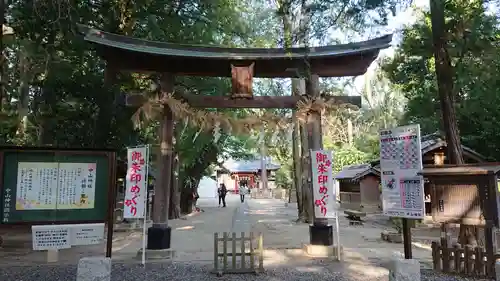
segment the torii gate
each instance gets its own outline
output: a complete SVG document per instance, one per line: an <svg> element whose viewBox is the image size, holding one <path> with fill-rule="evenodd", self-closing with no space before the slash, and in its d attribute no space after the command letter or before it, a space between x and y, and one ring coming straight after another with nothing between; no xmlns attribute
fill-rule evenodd
<svg viewBox="0 0 500 281"><path fill-rule="evenodd" d="M305 97L299 96L252 96L252 77L279 78L306 78L306 97L315 98L320 97L319 77L337 77L362 75L376 58L381 50L389 47L392 40L392 34L362 42L320 47L283 49L279 48L229 48L176 44L144 40L105 32L85 26L79 25L80 32L85 36L85 40L95 46L99 55L107 62L106 73L108 82L119 71L144 72L156 72L162 74L161 85L161 95L167 95L173 92L174 80L175 76L232 77L232 95L214 96L202 96L184 93L181 97L193 107L204 108L295 108L298 102ZM160 147L159 176L155 190L153 220L153 225L148 231L148 250L161 250L170 248L171 230L168 226L168 216L170 197L169 187L172 183L172 169L174 160L173 143L173 131L174 119L168 106L164 106L160 126ZM327 221L315 218L314 224L310 226L310 244L329 246L333 244L333 232ZM307 121L309 149L318 150L322 149L321 113L312 111ZM348 103L361 106L361 96L321 96L325 99L333 98L340 103Z"/></svg>

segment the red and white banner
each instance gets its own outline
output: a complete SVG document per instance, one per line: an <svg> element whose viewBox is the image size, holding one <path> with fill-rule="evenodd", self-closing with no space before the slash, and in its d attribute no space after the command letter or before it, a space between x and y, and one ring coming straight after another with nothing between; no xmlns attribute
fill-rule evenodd
<svg viewBox="0 0 500 281"><path fill-rule="evenodd" d="M147 146L139 146L141 147L127 148L127 154L128 164L127 173L125 181L125 185L124 214L124 218L145 218L145 208L147 200L147 185L148 181L147 177L148 159L149 159Z"/></svg>
<svg viewBox="0 0 500 281"><path fill-rule="evenodd" d="M333 172L332 174L333 162L332 151L321 150L313 151L311 150L310 154L311 160L311 165L314 207L314 212L315 218L336 218L335 202L336 198L335 189L333 183Z"/></svg>

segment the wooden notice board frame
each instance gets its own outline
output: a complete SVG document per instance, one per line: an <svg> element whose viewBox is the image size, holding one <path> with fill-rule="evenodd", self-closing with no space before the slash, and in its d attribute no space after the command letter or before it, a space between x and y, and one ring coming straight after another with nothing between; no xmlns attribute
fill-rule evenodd
<svg viewBox="0 0 500 281"><path fill-rule="evenodd" d="M25 227L30 227L34 225L84 224L95 223L103 223L107 224L107 235L106 256L111 257L112 243L114 220L114 210L116 202L116 151L107 149L65 148L41 147L22 147L4 146L0 148L0 200L0 228L10 228L14 226ZM17 211L12 207L18 219L13 221L3 222L4 210L5 183L12 185L13 179L17 184L17 166L19 161L17 159L27 162L59 162L63 163L92 162L96 162L98 166L106 166L101 170L96 166L96 187L94 211L82 209L58 210L38 211L40 210ZM36 219L31 218L24 221L18 217L22 217L22 212L32 212ZM56 218L59 211L62 214L61 219ZM16 175L12 175L13 166L15 166ZM16 159L16 163L12 163L12 159ZM47 219L43 219L45 214L47 214ZM7 169L9 175L5 174ZM54 216L50 217L53 212Z"/></svg>

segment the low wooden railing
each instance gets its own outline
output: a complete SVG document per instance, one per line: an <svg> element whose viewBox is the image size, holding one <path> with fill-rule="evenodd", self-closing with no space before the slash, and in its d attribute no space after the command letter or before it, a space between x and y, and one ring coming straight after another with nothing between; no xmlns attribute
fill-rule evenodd
<svg viewBox="0 0 500 281"><path fill-rule="evenodd" d="M432 250L433 268L437 271L475 278L489 278L494 277L495 273L494 263L499 256L497 253L493 258L488 258L485 249L482 247L474 247L469 245L462 247L459 245L455 245L451 248L436 241L432 242Z"/></svg>
<svg viewBox="0 0 500 281"><path fill-rule="evenodd" d="M243 231L240 237L234 232L232 232L230 237L228 232L223 232L221 237L219 237L219 233L214 233L214 267L213 272L219 275L229 273L258 273L263 272L263 236L260 232L256 238L251 231L247 237ZM222 253L219 252L219 247L222 243ZM259 265L256 268L256 259ZM255 243L257 244L257 249L254 248ZM250 245L247 249L246 242ZM247 267L247 258L249 263ZM238 243L240 244L238 248Z"/></svg>

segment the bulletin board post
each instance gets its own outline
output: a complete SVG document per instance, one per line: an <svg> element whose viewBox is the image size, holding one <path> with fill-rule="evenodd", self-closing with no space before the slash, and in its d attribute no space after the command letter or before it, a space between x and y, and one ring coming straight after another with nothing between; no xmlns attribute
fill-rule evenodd
<svg viewBox="0 0 500 281"><path fill-rule="evenodd" d="M14 226L30 228L35 225L57 225L107 223L106 257L111 257L113 235L116 182L116 151L107 149L58 148L52 147L35 147L1 146L0 154L0 228L10 229ZM41 199L34 203L28 200L33 194L22 195L18 192L23 192L22 176L28 169L33 175L33 189L38 188L38 194L46 197L45 202ZM66 190L73 190L69 193L62 193L49 182L56 180L59 186L61 181ZM86 182L90 186L85 186L84 174L90 177L92 173L95 182ZM80 173L83 164L82 182L74 179L81 174L76 175L76 169ZM74 178L65 178L61 172L73 172ZM50 176L48 171L55 171Z"/></svg>
<svg viewBox="0 0 500 281"><path fill-rule="evenodd" d="M401 227L403 239L404 253L405 259L412 259L411 229L412 225L412 220L423 218L425 214L424 191L424 179L417 174L423 170L420 128L418 124L410 125L387 129L380 130L380 160L381 180L383 204L383 213L390 217L400 218L402 223Z"/></svg>
<svg viewBox="0 0 500 281"><path fill-rule="evenodd" d="M109 189L108 200L108 208L107 229L106 252L106 257L111 258L112 256L112 246L114 227L114 220L115 222L114 212L116 204L116 183L114 179L116 179L116 153L114 152L108 154L108 159L109 163L114 163L111 165L109 165L109 169L110 179L108 189Z"/></svg>
<svg viewBox="0 0 500 281"><path fill-rule="evenodd" d="M404 253L405 259L412 259L412 247L411 240L412 242L411 233L411 226L408 218L402 218L402 227L403 235Z"/></svg>

